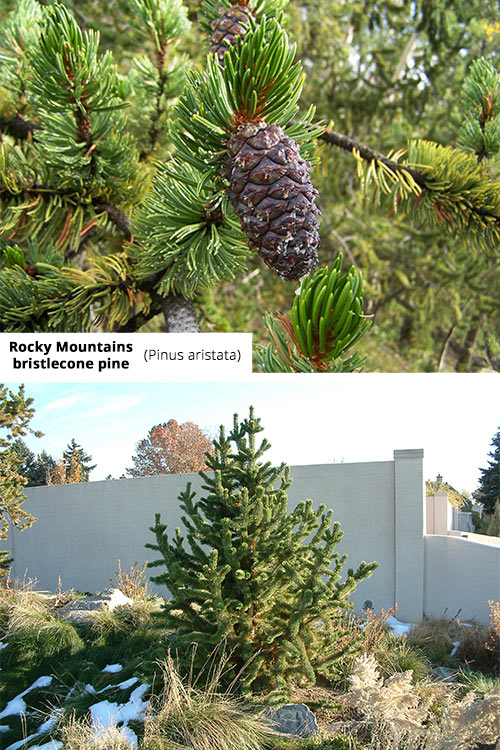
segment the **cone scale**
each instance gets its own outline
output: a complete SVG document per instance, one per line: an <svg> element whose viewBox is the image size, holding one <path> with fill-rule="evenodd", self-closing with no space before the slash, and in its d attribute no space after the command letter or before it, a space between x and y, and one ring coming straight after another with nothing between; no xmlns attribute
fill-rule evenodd
<svg viewBox="0 0 500 750"><path fill-rule="evenodd" d="M320 243L317 217L318 209L314 202L318 193L310 181L310 163L301 157L298 144L284 133L282 127L259 120L243 123L237 128L227 143L228 156L223 167L224 174L229 181L229 197L252 248L256 249L266 264L285 280L299 279L313 270L318 262L317 249Z"/></svg>
<svg viewBox="0 0 500 750"><path fill-rule="evenodd" d="M217 57L220 64L223 65L225 53L237 44L238 39L245 36L249 27L249 18L253 18L252 12L245 4L236 3L229 8L222 8L219 17L213 20L211 24L212 31L210 52Z"/></svg>

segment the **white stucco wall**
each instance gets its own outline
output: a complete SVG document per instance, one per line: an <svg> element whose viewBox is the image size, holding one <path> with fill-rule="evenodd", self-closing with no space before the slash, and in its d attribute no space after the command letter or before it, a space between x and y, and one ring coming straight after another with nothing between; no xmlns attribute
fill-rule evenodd
<svg viewBox="0 0 500 750"><path fill-rule="evenodd" d="M14 529L6 545L14 556L13 573L18 578L35 577L41 589L55 590L60 575L63 587L92 592L106 588L113 579L119 558L124 567L154 559L155 553L145 548L144 543L155 541L150 529L156 512L161 512L162 520L172 530L181 524L177 495L190 480L195 490L201 488L198 475L166 475L160 476L28 489L24 507L38 518L35 524L21 533ZM338 551L349 554L345 568L356 568L361 561L378 561L380 565L371 578L361 583L353 597L356 608L360 609L368 599L376 609L398 605L398 615L402 620L415 621L421 618L423 609L423 549L424 513L422 459L423 451L395 451L394 461L292 467L293 482L289 491L290 505L294 505L301 499L312 498L316 507L322 503L334 509L334 520L340 520L344 535Z"/></svg>
<svg viewBox="0 0 500 750"><path fill-rule="evenodd" d="M491 544L490 538L474 534L467 537L451 535L425 535L425 556L424 611L427 616L438 618L444 616L450 619L459 613L461 620L474 619L488 625L490 612L487 604L488 600L500 601L500 539Z"/></svg>

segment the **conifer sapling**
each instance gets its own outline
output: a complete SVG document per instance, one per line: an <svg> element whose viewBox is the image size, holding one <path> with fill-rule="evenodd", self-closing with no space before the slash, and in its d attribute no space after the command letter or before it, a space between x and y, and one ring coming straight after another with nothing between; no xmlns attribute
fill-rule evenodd
<svg viewBox="0 0 500 750"><path fill-rule="evenodd" d="M302 501L289 513L287 491L291 483L289 468L284 464L274 467L260 459L270 446L265 438L258 446L256 439L262 428L251 407L248 418L240 423L236 414L233 427L227 437L223 427L214 443L214 455L207 454L207 464L213 473L200 472L205 492L199 500L189 484L179 496L186 536L178 529L170 540L158 513L153 530L157 543L145 545L160 553L160 559L149 563L149 567L164 566L166 570L150 580L168 587L171 597L166 603L162 614L167 626L175 631L172 646L177 651L181 664L201 667L214 648L223 643L230 657L233 677L238 674L243 692L271 691L278 696L284 697L291 680L314 683L318 676L328 679L335 678L339 659L356 651L357 644L346 640L340 626L352 592L377 567L377 563L361 562L357 570L349 569L344 580L340 580L346 557L335 550L343 534L339 523L332 521L333 512L321 505L315 510L312 500ZM189 647L196 643L194 655Z"/></svg>

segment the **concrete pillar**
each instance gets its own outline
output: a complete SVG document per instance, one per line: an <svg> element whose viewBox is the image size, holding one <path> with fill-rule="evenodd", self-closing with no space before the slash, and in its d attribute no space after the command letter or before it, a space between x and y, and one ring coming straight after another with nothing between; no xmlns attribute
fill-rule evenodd
<svg viewBox="0 0 500 750"><path fill-rule="evenodd" d="M448 531L453 528L453 508L449 502L447 492L441 492L426 496L426 533L430 534L447 535Z"/></svg>
<svg viewBox="0 0 500 750"><path fill-rule="evenodd" d="M425 507L423 469L423 449L394 450L394 501L395 521L394 525L395 567L395 586L394 599L398 606L397 616L403 621L412 622L419 622L423 616L424 588L424 553Z"/></svg>

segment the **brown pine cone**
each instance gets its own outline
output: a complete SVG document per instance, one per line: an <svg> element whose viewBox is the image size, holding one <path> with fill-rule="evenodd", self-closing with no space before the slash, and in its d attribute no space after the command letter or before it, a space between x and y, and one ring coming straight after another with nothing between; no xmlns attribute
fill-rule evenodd
<svg viewBox="0 0 500 750"><path fill-rule="evenodd" d="M312 185L309 174L310 164L300 156L298 144L284 133L279 125L269 125L262 121L246 123L238 128L227 144L228 155L222 171L230 181L229 192L230 200L241 222L242 229L248 237L250 246L256 249L267 265L283 278L291 280L300 278L314 269L318 262L317 249L320 243L317 214L318 209L314 202L318 192Z"/></svg>
<svg viewBox="0 0 500 750"><path fill-rule="evenodd" d="M236 4L228 8L222 8L219 18L212 21L211 26L213 31L211 39L211 45L210 52L218 58L220 64L223 65L225 52L236 46L238 38L246 36L249 26L249 18L253 17L249 8L245 5Z"/></svg>

